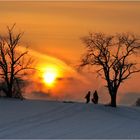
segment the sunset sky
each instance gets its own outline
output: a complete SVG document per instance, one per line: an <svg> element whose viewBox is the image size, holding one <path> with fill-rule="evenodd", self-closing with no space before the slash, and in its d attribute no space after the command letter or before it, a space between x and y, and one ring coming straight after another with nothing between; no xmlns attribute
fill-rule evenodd
<svg viewBox="0 0 140 140"><path fill-rule="evenodd" d="M45 93L49 91L51 95L54 99L71 100L76 100L83 101L85 95L88 90L94 91L96 89L98 90L101 102L105 101L108 96L107 91L104 87L104 83L101 79L97 78L95 74L78 73L75 69L77 64L79 64L80 57L84 52L84 46L81 41L80 38L88 34L88 32L102 32L107 33L128 32L132 32L136 34L140 35L140 2L83 2L42 2L6 2L0 1L0 33L3 33L5 30L7 25L11 26L14 22L16 25L17 31L23 31L24 35L22 39L24 43L28 45L30 49L30 53L37 61L37 65L41 72L33 76L33 81L37 84L34 84L34 90L29 88L29 91L41 91ZM119 91L118 98L120 103L124 101L128 103L133 96L140 96L140 90L139 81L140 74L137 74L121 86ZM57 72L58 76L53 86L49 87L42 83L42 73L47 70L48 67L53 67ZM45 96L39 93L41 97ZM130 96L129 93L133 93Z"/></svg>

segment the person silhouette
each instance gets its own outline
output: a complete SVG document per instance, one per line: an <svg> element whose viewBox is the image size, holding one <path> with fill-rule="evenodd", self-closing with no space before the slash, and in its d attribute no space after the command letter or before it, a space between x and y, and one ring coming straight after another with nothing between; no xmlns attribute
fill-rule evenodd
<svg viewBox="0 0 140 140"><path fill-rule="evenodd" d="M98 97L99 99L97 91L95 89L95 93L94 91L92 101L94 104L98 104Z"/></svg>
<svg viewBox="0 0 140 140"><path fill-rule="evenodd" d="M89 103L90 101L90 94L91 94L89 90L85 97L86 101L86 103Z"/></svg>

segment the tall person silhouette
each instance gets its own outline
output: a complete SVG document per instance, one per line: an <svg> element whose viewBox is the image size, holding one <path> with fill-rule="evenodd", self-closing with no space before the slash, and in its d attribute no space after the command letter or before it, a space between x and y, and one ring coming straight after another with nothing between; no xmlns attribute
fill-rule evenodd
<svg viewBox="0 0 140 140"><path fill-rule="evenodd" d="M89 103L90 101L90 94L91 94L89 90L85 97L86 101L86 103Z"/></svg>
<svg viewBox="0 0 140 140"><path fill-rule="evenodd" d="M94 91L92 101L94 104L98 104L98 97L99 99L97 91L95 89L95 93Z"/></svg>

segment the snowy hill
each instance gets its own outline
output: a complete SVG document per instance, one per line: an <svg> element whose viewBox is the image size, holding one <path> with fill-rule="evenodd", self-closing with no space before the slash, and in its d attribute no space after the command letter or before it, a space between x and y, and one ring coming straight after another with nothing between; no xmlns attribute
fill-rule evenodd
<svg viewBox="0 0 140 140"><path fill-rule="evenodd" d="M86 138L86 139L90 138L94 139L95 138L136 138L140 138L140 108L132 107L120 107L116 108L106 107L102 105L98 105L78 103L67 103L48 101L39 101L23 100L25 101L16 100L0 99L0 138L34 138L32 139L39 138L69 138L67 139L74 138Z"/></svg>

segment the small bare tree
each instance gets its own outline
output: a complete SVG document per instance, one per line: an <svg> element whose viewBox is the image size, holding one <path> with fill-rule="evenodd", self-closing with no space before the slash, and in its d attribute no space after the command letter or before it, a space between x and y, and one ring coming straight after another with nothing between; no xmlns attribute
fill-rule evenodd
<svg viewBox="0 0 140 140"><path fill-rule="evenodd" d="M108 35L101 33L89 33L89 35L82 38L82 40L86 47L86 52L82 58L80 67L83 67L87 65L90 66L96 66L95 69L97 70L97 74L106 80L106 85L108 89L111 99L111 104L109 104L113 107L116 107L116 98L118 90L122 82L129 78L132 74L139 72L140 72L140 69L138 69L138 61L137 57L139 57L138 53L140 50L140 40L134 35L129 33L125 33L113 35Z"/></svg>
<svg viewBox="0 0 140 140"><path fill-rule="evenodd" d="M27 55L28 51L23 51L25 52L20 51L20 41L23 33L14 33L15 24L10 28L11 27L7 27L8 33L6 36L0 36L0 75L1 83L6 86L4 86L4 91L7 97L14 97L23 98L21 92L20 88L22 88L23 87L21 83L22 80L25 74L27 74L27 70L31 69L32 60L31 58L27 58Z"/></svg>

